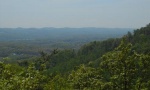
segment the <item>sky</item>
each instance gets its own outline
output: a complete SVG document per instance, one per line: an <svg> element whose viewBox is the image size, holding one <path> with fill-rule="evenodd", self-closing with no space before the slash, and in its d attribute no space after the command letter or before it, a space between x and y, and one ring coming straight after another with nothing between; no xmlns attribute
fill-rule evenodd
<svg viewBox="0 0 150 90"><path fill-rule="evenodd" d="M11 28L22 27L29 28L34 27L38 28L47 27L55 27L59 28L66 27L72 27L76 28L85 27L93 27L114 28L139 28L145 26L149 23L150 23L150 0L0 0L0 27L3 28Z"/></svg>

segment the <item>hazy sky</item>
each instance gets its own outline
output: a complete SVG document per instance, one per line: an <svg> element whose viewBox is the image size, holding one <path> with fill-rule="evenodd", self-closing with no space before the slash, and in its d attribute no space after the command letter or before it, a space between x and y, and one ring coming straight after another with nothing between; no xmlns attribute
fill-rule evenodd
<svg viewBox="0 0 150 90"><path fill-rule="evenodd" d="M117 28L115 27L122 28L138 28L147 24L150 23L150 0L0 0L0 27L108 27Z"/></svg>

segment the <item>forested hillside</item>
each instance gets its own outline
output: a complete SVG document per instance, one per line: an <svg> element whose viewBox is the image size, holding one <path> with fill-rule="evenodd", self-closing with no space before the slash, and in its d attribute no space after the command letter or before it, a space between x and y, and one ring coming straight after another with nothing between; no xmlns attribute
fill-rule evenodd
<svg viewBox="0 0 150 90"><path fill-rule="evenodd" d="M121 38L115 38L109 39L102 41L95 41L88 43L84 45L77 51L73 49L67 49L63 50L55 49L50 53L48 53L41 51L40 56L31 60L27 60L21 61L17 63L11 63L5 62L8 58L5 59L0 62L0 89L3 90L75 90L73 89L82 90L149 90L150 88L150 30L150 23L148 25L139 29L133 31L133 33L129 32Z"/></svg>

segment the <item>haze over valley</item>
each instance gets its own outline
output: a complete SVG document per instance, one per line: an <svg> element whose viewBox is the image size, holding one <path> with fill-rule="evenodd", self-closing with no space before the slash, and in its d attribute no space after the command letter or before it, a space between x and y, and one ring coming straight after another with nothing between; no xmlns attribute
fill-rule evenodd
<svg viewBox="0 0 150 90"><path fill-rule="evenodd" d="M0 0L0 90L150 90L150 9L150 0Z"/></svg>

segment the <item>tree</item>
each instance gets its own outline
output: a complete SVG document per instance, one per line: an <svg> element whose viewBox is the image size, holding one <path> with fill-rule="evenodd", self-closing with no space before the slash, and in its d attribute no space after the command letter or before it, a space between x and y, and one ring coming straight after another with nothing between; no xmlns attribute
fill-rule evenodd
<svg viewBox="0 0 150 90"><path fill-rule="evenodd" d="M100 64L100 69L103 79L107 84L107 82L112 83L109 85L112 89L117 90L124 90L135 89L138 85L138 90L145 89L150 89L147 84L146 86L145 84L146 82L150 82L150 76L148 75L150 71L150 56L148 55L137 54L136 52L131 49L132 44L128 43L127 45L123 40L119 47L118 46L115 50L104 55L103 54L102 61ZM137 82L140 82L140 85L137 84ZM143 87L139 86L142 85Z"/></svg>
<svg viewBox="0 0 150 90"><path fill-rule="evenodd" d="M69 81L71 85L74 89L82 89L80 90L85 89L83 90L89 89L87 90L91 89L90 90L96 89L100 89L102 84L101 80L100 82L101 77L95 68L87 67L85 65L81 65L76 71L72 71L70 75L69 76Z"/></svg>

